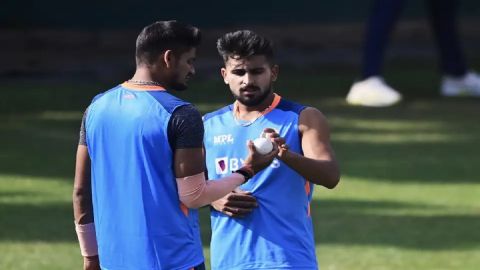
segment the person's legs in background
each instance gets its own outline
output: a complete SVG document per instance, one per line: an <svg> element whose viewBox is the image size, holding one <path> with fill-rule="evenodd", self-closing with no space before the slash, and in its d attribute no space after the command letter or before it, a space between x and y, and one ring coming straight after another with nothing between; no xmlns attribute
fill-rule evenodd
<svg viewBox="0 0 480 270"><path fill-rule="evenodd" d="M405 4L405 0L375 0L373 3L372 12L367 23L364 44L362 64L362 79L366 79L373 76L380 76L384 60L385 50L388 44L391 35Z"/></svg>
<svg viewBox="0 0 480 270"><path fill-rule="evenodd" d="M347 97L347 102L353 105L380 107L393 105L401 100L401 95L385 83L381 76L381 70L383 65L385 52L387 46L392 32L405 4L405 0L374 0L370 16L367 23L364 45L362 64L362 77L361 81L354 83Z"/></svg>
<svg viewBox="0 0 480 270"><path fill-rule="evenodd" d="M381 75L385 52L395 25L405 4L405 0L374 0L371 14L367 23L362 63L362 75L361 80L353 84L346 98L348 103L354 105L379 107L390 106L400 101L402 97L397 91L385 83ZM480 97L480 75L467 69L457 28L457 14L459 6L459 0L427 0L426 2L429 12L431 25L438 45L440 58L440 68L443 74L441 85L441 94L445 96L473 96Z"/></svg>
<svg viewBox="0 0 480 270"><path fill-rule="evenodd" d="M455 0L428 0L426 3L429 11L430 21L436 40L439 51L440 59L440 68L443 75L441 86L441 94L445 96L458 96L465 95L480 96L480 75L468 71L465 61L458 32L457 17L459 6L459 1Z"/></svg>

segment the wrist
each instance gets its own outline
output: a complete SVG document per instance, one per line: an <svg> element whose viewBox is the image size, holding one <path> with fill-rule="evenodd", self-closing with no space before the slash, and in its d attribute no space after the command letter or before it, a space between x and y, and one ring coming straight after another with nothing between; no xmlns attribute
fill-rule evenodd
<svg viewBox="0 0 480 270"><path fill-rule="evenodd" d="M98 255L98 248L97 244L95 226L93 222L86 224L79 224L75 223L75 228L79 242L81 253L84 258L94 257Z"/></svg>
<svg viewBox="0 0 480 270"><path fill-rule="evenodd" d="M251 178L255 175L255 174L254 170L253 170L251 165L245 165L240 168L234 171L233 172L233 173L237 173L243 175L245 179L244 182L245 183Z"/></svg>

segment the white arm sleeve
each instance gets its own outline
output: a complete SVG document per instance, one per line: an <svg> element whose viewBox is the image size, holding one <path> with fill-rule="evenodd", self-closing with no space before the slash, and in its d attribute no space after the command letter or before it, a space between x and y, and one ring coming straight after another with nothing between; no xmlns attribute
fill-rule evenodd
<svg viewBox="0 0 480 270"><path fill-rule="evenodd" d="M176 178L176 179L180 201L189 208L198 208L209 204L221 198L233 190L238 186L244 183L245 177L237 172L214 181L206 181L204 172L195 175L189 176L182 178Z"/></svg>

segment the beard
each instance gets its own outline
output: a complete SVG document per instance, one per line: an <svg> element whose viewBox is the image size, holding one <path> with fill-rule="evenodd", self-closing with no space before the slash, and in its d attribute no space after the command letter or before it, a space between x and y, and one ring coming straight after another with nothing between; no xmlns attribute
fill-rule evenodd
<svg viewBox="0 0 480 270"><path fill-rule="evenodd" d="M180 78L180 74L177 73L172 76L168 83L169 89L172 89L176 91L183 91L187 89L188 87L188 86L186 82L187 79L186 79L182 81ZM191 78L193 74L189 74L185 77L190 78Z"/></svg>
<svg viewBox="0 0 480 270"><path fill-rule="evenodd" d="M261 94L252 98L239 95L236 95L236 94L232 92L234 98L242 104L249 107L256 106L262 103L272 92L272 85L270 84L263 90L257 87L250 87L252 88L258 90L256 91L261 91ZM242 90L241 88L240 93Z"/></svg>

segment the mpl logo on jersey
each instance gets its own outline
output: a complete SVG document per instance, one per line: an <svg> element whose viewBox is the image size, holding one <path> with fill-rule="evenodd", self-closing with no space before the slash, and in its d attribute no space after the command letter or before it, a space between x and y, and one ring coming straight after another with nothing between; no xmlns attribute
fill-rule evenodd
<svg viewBox="0 0 480 270"><path fill-rule="evenodd" d="M216 174L221 174L219 175L230 173L233 171L240 169L240 167L244 164L244 160L240 158L235 158L221 157L215 159L215 168ZM276 168L280 167L280 162L276 159L274 159L270 165L271 168Z"/></svg>
<svg viewBox="0 0 480 270"><path fill-rule="evenodd" d="M221 135L213 136L213 143L214 145L218 145L233 144L234 142L234 138L232 134L223 134Z"/></svg>

